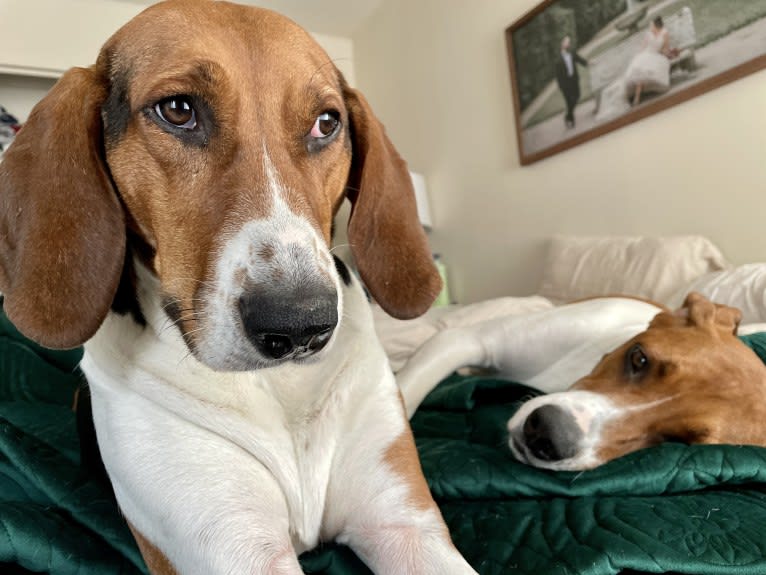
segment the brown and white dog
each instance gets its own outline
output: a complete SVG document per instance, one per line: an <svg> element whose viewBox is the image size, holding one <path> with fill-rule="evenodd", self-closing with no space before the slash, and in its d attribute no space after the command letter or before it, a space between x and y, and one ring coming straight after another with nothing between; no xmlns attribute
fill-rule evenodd
<svg viewBox="0 0 766 575"><path fill-rule="evenodd" d="M549 393L524 403L508 423L509 447L517 459L538 467L561 470L589 469L630 452L663 442L752 444L766 446L766 365L736 336L741 314L736 308L715 304L692 292L681 309L673 312L651 302L619 297L596 298L522 316L501 317L471 326L443 331L420 348L396 376L411 414L427 392L454 368L465 365L497 368L504 376Z"/></svg>
<svg viewBox="0 0 766 575"><path fill-rule="evenodd" d="M118 501L153 574L300 574L297 554L329 539L348 544L378 575L476 573L456 551L422 474L400 394L376 336L363 289L329 250L332 219L345 194L353 204L348 236L362 277L373 296L394 316L412 317L426 310L440 286L416 212L408 172L363 97L348 86L322 49L296 24L270 11L210 0L172 0L148 8L116 33L104 46L94 67L69 70L33 112L0 166L0 282L8 315L26 335L48 347L64 348L86 344L82 366L90 385L98 443Z"/></svg>

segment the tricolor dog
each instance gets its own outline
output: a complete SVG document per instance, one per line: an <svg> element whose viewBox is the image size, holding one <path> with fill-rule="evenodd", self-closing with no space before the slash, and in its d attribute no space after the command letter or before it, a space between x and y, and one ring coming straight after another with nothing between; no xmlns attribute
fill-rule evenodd
<svg viewBox="0 0 766 575"><path fill-rule="evenodd" d="M397 375L410 414L439 381L457 367L468 365L495 368L504 376L549 393L524 403L508 423L508 446L517 459L539 467L562 470L589 469L624 454L665 441L766 445L766 365L736 336L741 314L736 308L714 304L698 294L689 294L682 308L673 312L651 302L619 297L597 298L522 316L501 317L468 327L445 330L428 340Z"/></svg>
<svg viewBox="0 0 766 575"><path fill-rule="evenodd" d="M348 232L360 273L373 297L392 315L412 318L428 308L440 286L416 212L408 172L363 97L348 86L323 50L296 24L270 11L209 0L172 0L150 7L118 31L103 48L94 67L69 70L37 106L0 165L0 282L8 315L27 336L51 348L86 345L82 366L90 385L98 443L119 504L153 574L299 574L298 553L332 539L349 545L377 575L475 574L454 547L422 474L401 397L375 334L363 289L329 250L332 218L345 196L353 203Z"/></svg>

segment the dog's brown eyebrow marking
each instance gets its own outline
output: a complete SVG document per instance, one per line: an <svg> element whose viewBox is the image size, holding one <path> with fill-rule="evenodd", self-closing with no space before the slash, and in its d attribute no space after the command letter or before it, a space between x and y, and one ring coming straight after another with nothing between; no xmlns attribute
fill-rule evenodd
<svg viewBox="0 0 766 575"><path fill-rule="evenodd" d="M151 80L155 88L150 88L149 98L155 100L176 95L182 95L199 96L205 94L213 94L219 89L221 81L226 77L225 69L216 62L208 60L192 60L156 74ZM145 105L151 102L141 102Z"/></svg>
<svg viewBox="0 0 766 575"><path fill-rule="evenodd" d="M130 85L135 75L131 69L115 65L111 54L107 59L109 63L109 79L110 85L107 97L102 107L102 118L104 125L104 135L106 147L110 147L118 143L127 130L133 110L130 101ZM215 62L204 60L199 60L190 64L187 68L179 73L174 74L175 83L183 85L166 96L185 94L198 96L202 92L212 92L216 85L216 77L221 71L220 66ZM209 136L218 128L211 110L204 99L197 97L197 104L206 109L206 128Z"/></svg>

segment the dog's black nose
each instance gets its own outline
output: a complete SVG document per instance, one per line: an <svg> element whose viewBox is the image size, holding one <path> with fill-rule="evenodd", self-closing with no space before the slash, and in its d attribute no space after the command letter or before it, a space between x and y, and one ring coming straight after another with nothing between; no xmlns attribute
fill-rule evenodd
<svg viewBox="0 0 766 575"><path fill-rule="evenodd" d="M291 293L280 293L276 291L255 290L240 297L239 302L239 309L245 332L248 338L263 355L271 359L297 359L307 357L323 349L330 339L338 321L337 309L338 299L334 290L323 288L302 289Z"/></svg>
<svg viewBox="0 0 766 575"><path fill-rule="evenodd" d="M573 415L568 411L558 406L549 404L541 406L530 413L523 425L523 433L526 446L534 457L544 461L558 461L571 458L577 454L579 441L582 433Z"/></svg>

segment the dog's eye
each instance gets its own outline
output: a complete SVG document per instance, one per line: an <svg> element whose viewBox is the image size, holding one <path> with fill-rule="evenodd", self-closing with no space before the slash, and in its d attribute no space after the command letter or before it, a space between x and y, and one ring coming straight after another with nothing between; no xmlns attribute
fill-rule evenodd
<svg viewBox="0 0 766 575"><path fill-rule="evenodd" d="M327 138L333 135L336 131L340 123L338 112L324 112L316 118L311 130L310 135L312 138L321 139Z"/></svg>
<svg viewBox="0 0 766 575"><path fill-rule="evenodd" d="M644 374L648 369L650 364L649 360L640 344L636 344L629 349L626 355L626 369L628 374L632 376L636 376Z"/></svg>
<svg viewBox="0 0 766 575"><path fill-rule="evenodd" d="M188 130L195 128L197 124L195 111L188 97L182 96L173 96L160 101L155 106L155 111L162 120L176 127Z"/></svg>

